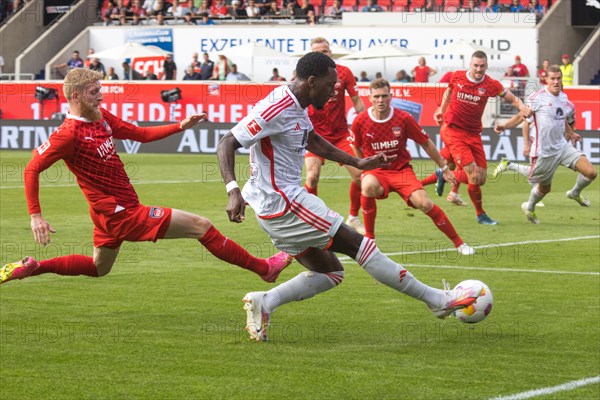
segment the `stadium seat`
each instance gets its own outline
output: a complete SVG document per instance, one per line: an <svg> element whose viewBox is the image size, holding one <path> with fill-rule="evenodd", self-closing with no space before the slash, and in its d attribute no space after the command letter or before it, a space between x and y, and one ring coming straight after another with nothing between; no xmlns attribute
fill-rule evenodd
<svg viewBox="0 0 600 400"><path fill-rule="evenodd" d="M411 11L418 8L423 8L425 5L425 0L411 0L409 8Z"/></svg>
<svg viewBox="0 0 600 400"><path fill-rule="evenodd" d="M409 7L410 0L393 0L393 4L392 5L391 10L395 12L403 12L408 11Z"/></svg>
<svg viewBox="0 0 600 400"><path fill-rule="evenodd" d="M461 1L459 0L445 0L443 7L443 10L447 12L454 12L458 11L461 7Z"/></svg>

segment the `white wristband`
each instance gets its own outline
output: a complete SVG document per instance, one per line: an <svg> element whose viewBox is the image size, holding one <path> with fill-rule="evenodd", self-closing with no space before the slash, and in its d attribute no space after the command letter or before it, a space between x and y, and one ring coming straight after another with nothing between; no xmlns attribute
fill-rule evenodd
<svg viewBox="0 0 600 400"><path fill-rule="evenodd" d="M239 188L238 183L234 180L226 184L226 189L227 193L231 192L233 189L238 188Z"/></svg>

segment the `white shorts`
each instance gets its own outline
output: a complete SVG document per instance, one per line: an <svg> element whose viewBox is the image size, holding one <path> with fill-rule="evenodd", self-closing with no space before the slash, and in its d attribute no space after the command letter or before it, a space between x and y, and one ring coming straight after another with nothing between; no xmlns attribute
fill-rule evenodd
<svg viewBox="0 0 600 400"><path fill-rule="evenodd" d="M264 219L256 217L263 230L268 234L276 248L293 256L299 256L310 248L327 249L331 244L333 239L343 221L343 217L327 207L323 200L303 190L291 203L290 210L280 217L269 219Z"/></svg>
<svg viewBox="0 0 600 400"><path fill-rule="evenodd" d="M541 158L536 158L532 160L532 168L528 179L531 184L540 184L543 186L550 186L552 181L553 176L559 165L562 165L575 171L575 165L579 158L583 153L569 144L566 144L558 155Z"/></svg>

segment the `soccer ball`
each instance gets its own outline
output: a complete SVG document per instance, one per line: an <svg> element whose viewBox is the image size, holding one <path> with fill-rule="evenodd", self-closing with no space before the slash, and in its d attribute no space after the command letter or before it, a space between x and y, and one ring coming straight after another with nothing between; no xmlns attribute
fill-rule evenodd
<svg viewBox="0 0 600 400"><path fill-rule="evenodd" d="M457 319L465 323L477 323L485 319L491 312L493 305L493 296L489 287L484 283L478 280L466 280L460 283L454 288L457 289L476 286L483 287L482 293L474 303L468 307L457 310L453 313Z"/></svg>

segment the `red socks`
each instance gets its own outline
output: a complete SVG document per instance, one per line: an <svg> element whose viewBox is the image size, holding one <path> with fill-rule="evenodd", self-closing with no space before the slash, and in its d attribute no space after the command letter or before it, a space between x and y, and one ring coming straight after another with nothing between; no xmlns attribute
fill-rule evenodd
<svg viewBox="0 0 600 400"><path fill-rule="evenodd" d="M454 173L454 174L458 183L465 183L465 184L469 183L467 173L462 169L458 169L452 172Z"/></svg>
<svg viewBox="0 0 600 400"><path fill-rule="evenodd" d="M98 276L97 271L92 258L87 256L75 254L74 255L64 256L42 261L39 262L39 268L31 274L33 276L48 273L54 273L60 275L72 276L83 275L94 277Z"/></svg>
<svg viewBox="0 0 600 400"><path fill-rule="evenodd" d="M222 235L214 226L211 226L204 236L198 241L205 247L216 257L231 264L236 265L244 269L250 270L260 275L264 275L268 273L269 266L267 260L257 258L253 256L235 242Z"/></svg>
<svg viewBox="0 0 600 400"><path fill-rule="evenodd" d="M468 184L468 192L472 202L476 210L476 215L478 216L484 213L484 211L482 207L482 195L481 190L479 185Z"/></svg>
<svg viewBox="0 0 600 400"><path fill-rule="evenodd" d="M318 195L318 186L313 187L315 188L310 188L309 186L305 184L304 186L308 193L312 194L316 196Z"/></svg>
<svg viewBox="0 0 600 400"><path fill-rule="evenodd" d="M364 196L361 196L361 206L363 214L364 223L365 231L365 236L370 239L375 239L374 233L375 223L377 211L376 204L376 199Z"/></svg>
<svg viewBox="0 0 600 400"><path fill-rule="evenodd" d="M425 186L433 184L437 182L437 175L434 171L434 173L420 181L423 186Z"/></svg>
<svg viewBox="0 0 600 400"><path fill-rule="evenodd" d="M427 214L432 220L439 230L443 232L454 244L455 247L457 247L464 243L457 233L450 221L446 215L440 207L434 204L433 207Z"/></svg>
<svg viewBox="0 0 600 400"><path fill-rule="evenodd" d="M359 210L361 206L361 188L360 184L356 184L353 180L350 185L349 195L350 197L350 210L349 215L357 218Z"/></svg>

